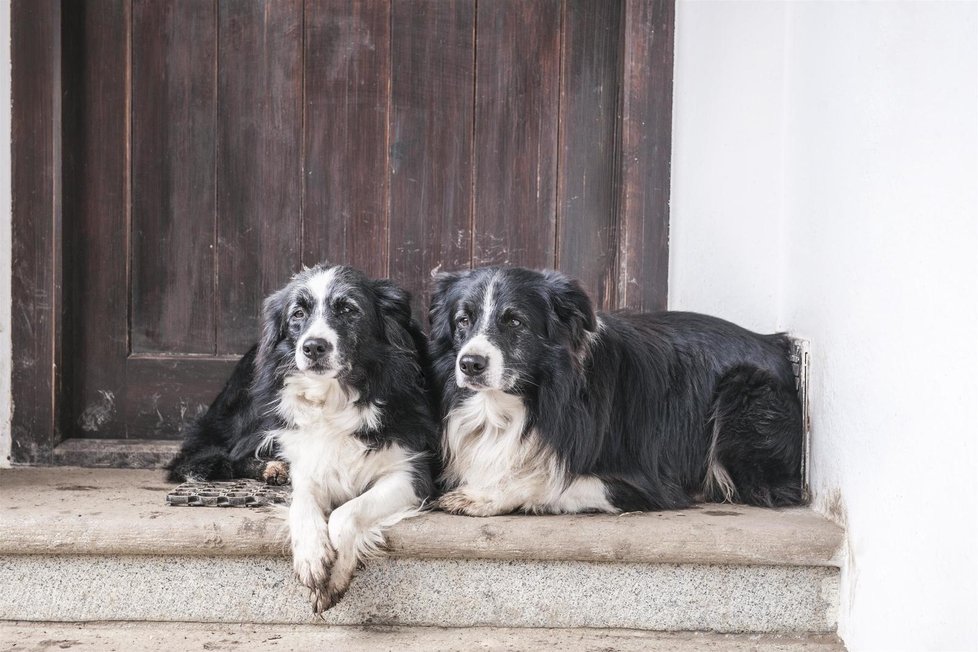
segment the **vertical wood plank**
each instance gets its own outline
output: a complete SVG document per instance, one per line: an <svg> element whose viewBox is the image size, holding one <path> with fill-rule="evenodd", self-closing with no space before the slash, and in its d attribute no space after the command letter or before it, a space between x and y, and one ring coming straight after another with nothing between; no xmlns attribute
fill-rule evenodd
<svg viewBox="0 0 978 652"><path fill-rule="evenodd" d="M375 276L386 276L388 269L388 222L389 200L388 163L388 134L390 99L390 4L386 2L358 2L354 0L308 1L305 8L305 94L303 262L310 264L326 259L334 263L352 264Z"/></svg>
<svg viewBox="0 0 978 652"><path fill-rule="evenodd" d="M413 294L415 313L423 323L428 300L429 278L431 270L467 268L471 263L472 147L475 26L475 0L430 3L425 0L394 0L392 24L396 26L392 35L391 191L390 275Z"/></svg>
<svg viewBox="0 0 978 652"><path fill-rule="evenodd" d="M607 310L615 307L618 277L617 262L616 168L617 127L623 6L620 1L567 0L564 5L562 48L557 214L557 266L581 281L598 307Z"/></svg>
<svg viewBox="0 0 978 652"><path fill-rule="evenodd" d="M218 268L217 353L242 353L257 339L260 304L266 294L280 286L297 267L299 261L301 178L300 168L302 61L302 0L278 0L274 2L223 2L219 3L218 32L218 189L217 252Z"/></svg>
<svg viewBox="0 0 978 652"><path fill-rule="evenodd" d="M216 100L215 70L217 26L215 4L212 0L133 0L132 141L132 348L134 352L211 353L215 352L214 280L214 239L216 195L215 154Z"/></svg>
<svg viewBox="0 0 978 652"><path fill-rule="evenodd" d="M60 317L61 129L61 13L59 0L13 0L11 6L12 110L11 136L12 158L12 277L11 297L12 377L12 462L26 464L49 463L55 440L58 388L55 378L60 332L57 325Z"/></svg>
<svg viewBox="0 0 978 652"><path fill-rule="evenodd" d="M560 3L555 0L496 0L478 4L478 31L476 63L474 264L508 264L535 267L552 267L555 262L556 178L560 56Z"/></svg>
<svg viewBox="0 0 978 652"><path fill-rule="evenodd" d="M668 282L668 240L675 5L674 0L626 0L622 97L620 219L622 232L619 241L620 253L619 306L639 310L662 309L666 307Z"/></svg>
<svg viewBox="0 0 978 652"><path fill-rule="evenodd" d="M65 28L63 44L63 187L65 295L64 348L63 373L71 396L66 396L65 435L97 437L110 430L115 437L126 434L117 406L125 399L125 359L128 353L128 188L129 176L128 119L129 115L128 90L130 7L128 0L106 0L95 3L64 3L62 7Z"/></svg>

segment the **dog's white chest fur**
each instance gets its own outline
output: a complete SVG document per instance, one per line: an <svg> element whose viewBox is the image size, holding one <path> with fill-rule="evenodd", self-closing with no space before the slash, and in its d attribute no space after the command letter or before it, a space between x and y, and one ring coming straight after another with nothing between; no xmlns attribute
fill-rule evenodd
<svg viewBox="0 0 978 652"><path fill-rule="evenodd" d="M355 405L356 397L347 395L336 380L319 377L293 376L286 379L278 409L287 426L275 432L284 457L290 464L290 472L295 482L309 482L316 493L329 498L325 501L333 507L361 494L378 477L404 468L409 459L404 450L394 445L375 450L355 436L355 432L365 427L378 427L381 409L375 405L364 407Z"/></svg>
<svg viewBox="0 0 978 652"><path fill-rule="evenodd" d="M541 445L535 432L524 433L526 422L526 408L520 398L498 391L482 391L469 396L448 414L444 434L444 443L447 453L445 476L451 486L464 485L470 490L486 496L505 494L510 500L517 499L521 506L530 509L547 505L558 497L566 484L566 475L554 454Z"/></svg>

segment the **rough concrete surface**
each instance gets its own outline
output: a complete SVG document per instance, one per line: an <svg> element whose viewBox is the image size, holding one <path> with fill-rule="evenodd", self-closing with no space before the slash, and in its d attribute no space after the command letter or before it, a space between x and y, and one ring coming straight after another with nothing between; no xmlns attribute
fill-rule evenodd
<svg viewBox="0 0 978 652"><path fill-rule="evenodd" d="M837 566L843 530L806 508L775 510L726 505L701 505L694 509L670 512L612 515L530 516L524 515L478 518L432 513L397 524L388 535L390 555L407 558L590 561L641 563ZM61 468L23 468L0 471L0 554L90 554L267 555L282 554L281 521L270 509L168 507L164 497L170 488L159 471Z"/></svg>
<svg viewBox="0 0 978 652"><path fill-rule="evenodd" d="M615 629L434 628L428 627L347 627L316 625L219 625L195 623L92 623L80 624L8 622L0 624L0 649L4 652L40 652L61 650L111 652L191 650L217 650L262 649L279 651L325 649L339 651L375 652L385 650L421 651L425 652L541 650L545 649L636 652L649 651L700 652L839 652L845 649L835 635L740 635L705 633L663 633Z"/></svg>
<svg viewBox="0 0 978 652"><path fill-rule="evenodd" d="M326 614L326 623L349 625L375 624L396 625L553 627L617 627L669 631L774 632L834 632L837 607L837 569L819 567L672 565L521 561L380 559L367 564L340 605ZM292 577L289 561L280 557L202 557L9 555L0 558L0 620L80 621L121 620L279 623L315 623L303 590Z"/></svg>

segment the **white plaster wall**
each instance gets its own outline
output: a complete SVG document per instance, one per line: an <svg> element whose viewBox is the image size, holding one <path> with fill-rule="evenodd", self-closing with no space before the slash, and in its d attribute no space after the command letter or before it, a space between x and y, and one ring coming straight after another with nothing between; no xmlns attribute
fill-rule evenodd
<svg viewBox="0 0 978 652"><path fill-rule="evenodd" d="M11 432L10 424L11 412L11 362L12 356L10 327L11 323L11 168L10 162L11 108L10 33L10 2L0 2L0 165L0 467L10 466Z"/></svg>
<svg viewBox="0 0 978 652"><path fill-rule="evenodd" d="M975 507L978 380L978 4L971 2L680 3L678 10L670 294L672 307L713 312L763 330L788 329L812 340L813 484L817 506L847 523L848 551L844 572L840 632L851 650L978 650L978 511Z"/></svg>

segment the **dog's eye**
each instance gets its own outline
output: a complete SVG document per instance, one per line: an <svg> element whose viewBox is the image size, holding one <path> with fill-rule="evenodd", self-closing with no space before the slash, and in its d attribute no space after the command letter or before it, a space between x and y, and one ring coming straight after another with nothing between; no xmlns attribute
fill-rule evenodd
<svg viewBox="0 0 978 652"><path fill-rule="evenodd" d="M292 318L295 319L301 319L305 317L305 311L300 308L301 309L296 309L292 314Z"/></svg>
<svg viewBox="0 0 978 652"><path fill-rule="evenodd" d="M506 325L511 328L517 328L523 325L520 319L513 317L506 319Z"/></svg>
<svg viewBox="0 0 978 652"><path fill-rule="evenodd" d="M345 302L338 304L336 309L338 313L342 315L346 315L350 314L354 312L354 308L352 304Z"/></svg>
<svg viewBox="0 0 978 652"><path fill-rule="evenodd" d="M464 315L461 315L456 318L456 323L457 327L462 328L467 328L470 324L470 320L468 316Z"/></svg>

